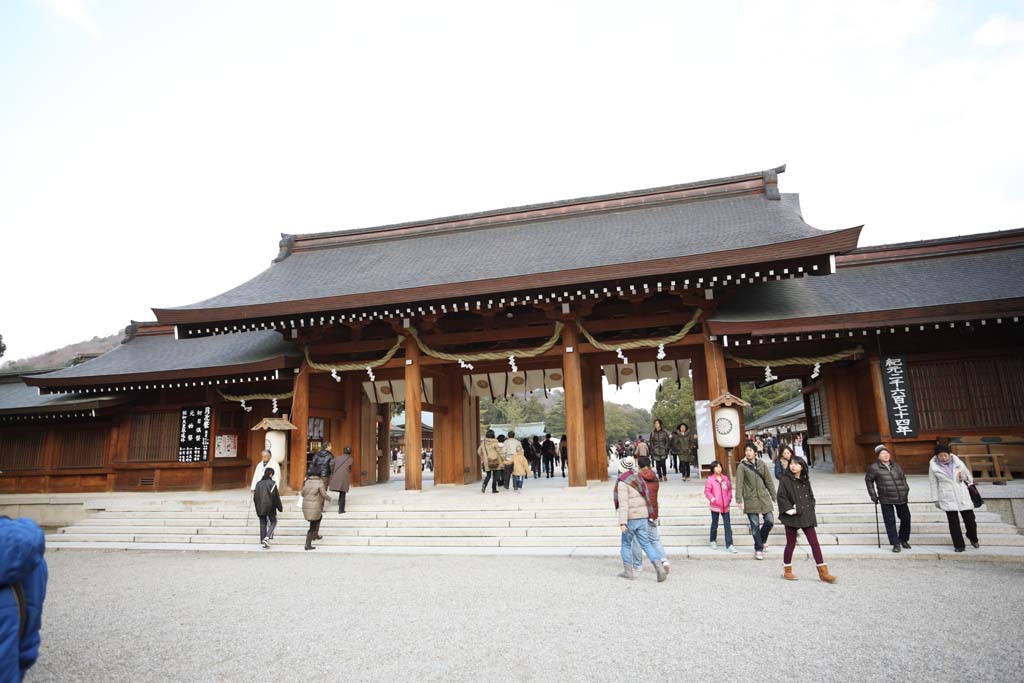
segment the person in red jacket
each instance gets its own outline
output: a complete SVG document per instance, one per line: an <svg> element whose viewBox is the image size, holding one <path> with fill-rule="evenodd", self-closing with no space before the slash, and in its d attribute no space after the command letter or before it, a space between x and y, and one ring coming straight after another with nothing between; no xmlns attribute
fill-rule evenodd
<svg viewBox="0 0 1024 683"><path fill-rule="evenodd" d="M645 481L649 497L648 536L651 544L661 560L664 569L667 574L670 567L669 559L660 539L659 526L659 510L658 503L659 477L655 470L651 468L651 460L647 457L641 457L636 460L639 467L638 475ZM642 571L642 549L635 536L632 545L632 557L635 571Z"/></svg>
<svg viewBox="0 0 1024 683"><path fill-rule="evenodd" d="M711 466L711 472L706 481L704 494L709 502L712 518L710 533L710 547L713 549L717 548L717 535L719 519L721 517L725 532L726 550L732 553L739 552L734 548L730 516L730 508L733 496L732 486L728 477L724 473L721 463L715 461Z"/></svg>

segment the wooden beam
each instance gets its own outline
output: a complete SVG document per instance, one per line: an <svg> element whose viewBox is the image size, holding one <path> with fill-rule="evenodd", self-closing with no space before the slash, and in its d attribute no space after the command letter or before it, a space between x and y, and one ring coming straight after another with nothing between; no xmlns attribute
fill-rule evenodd
<svg viewBox="0 0 1024 683"><path fill-rule="evenodd" d="M508 341L514 344L524 339L548 339L554 328L549 324L540 326L501 327L465 332L421 334L421 338L429 347ZM691 310L672 315L641 315L622 318L587 320L583 322L588 331L595 335L606 332L668 327L681 327L689 321L693 315ZM321 361L323 356L334 354L357 354L388 350L395 344L395 338L352 342L335 342L311 345L310 351L315 360ZM694 339L690 344L700 344L699 335L694 332Z"/></svg>
<svg viewBox="0 0 1024 683"><path fill-rule="evenodd" d="M310 373L307 365L304 361L300 367L300 371L294 378L291 414L291 421L298 429L290 431L289 465L288 469L289 477L285 485L296 491L300 491L305 476L309 410L309 381Z"/></svg>
<svg viewBox="0 0 1024 683"><path fill-rule="evenodd" d="M405 352L405 424L405 490L422 490L422 473L419 466L422 446L422 381L419 349L412 337L407 337L404 344Z"/></svg>
<svg viewBox="0 0 1024 683"><path fill-rule="evenodd" d="M564 382L567 442L569 457L569 486L586 486L587 475L586 458L585 420L584 416L582 371L578 329L570 324L564 328L562 340L564 345L561 349Z"/></svg>

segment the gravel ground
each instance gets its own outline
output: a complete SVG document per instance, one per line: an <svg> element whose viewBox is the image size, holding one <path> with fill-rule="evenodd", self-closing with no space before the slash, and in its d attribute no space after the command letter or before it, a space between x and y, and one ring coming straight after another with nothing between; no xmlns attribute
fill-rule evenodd
<svg viewBox="0 0 1024 683"><path fill-rule="evenodd" d="M614 576L620 568L614 560L594 558L399 556L66 551L48 554L51 577L44 619L42 656L25 681L130 681L357 680L362 681L621 680L892 681L1019 681L1024 630L1024 568L1019 564L924 561L901 563L846 559L832 569L841 579L833 587L812 579L813 562L797 564L798 583L783 583L779 558L763 563L679 561L665 584L657 584L649 568L632 584Z"/></svg>

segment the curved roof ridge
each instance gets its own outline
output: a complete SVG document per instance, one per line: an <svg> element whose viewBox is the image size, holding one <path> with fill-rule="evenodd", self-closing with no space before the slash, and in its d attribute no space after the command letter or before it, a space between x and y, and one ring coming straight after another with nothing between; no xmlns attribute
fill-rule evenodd
<svg viewBox="0 0 1024 683"><path fill-rule="evenodd" d="M337 238L355 241L361 238L388 237L388 233L406 232L419 227L418 235L430 228L444 228L452 225L504 217L504 220L491 220L486 224L501 223L518 219L534 219L543 217L545 211L558 210L549 216L555 218L567 216L589 210L614 210L634 205L648 205L655 202L722 196L734 193L738 190L728 187L744 183L757 183L745 191L757 191L775 188L773 199L779 198L777 190L777 175L786 171L786 164L774 168L737 175L663 186L522 205L369 227L308 233L282 234L282 253L277 259L285 258L299 243ZM718 192L710 192L689 197L673 197L679 193L715 187L724 188ZM579 207L578 211L564 211L572 207ZM639 200L627 204L625 200ZM596 207L609 203L614 205Z"/></svg>

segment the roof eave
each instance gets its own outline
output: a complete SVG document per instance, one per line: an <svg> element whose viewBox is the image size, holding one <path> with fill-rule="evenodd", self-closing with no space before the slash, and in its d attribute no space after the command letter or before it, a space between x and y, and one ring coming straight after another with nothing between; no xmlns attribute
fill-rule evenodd
<svg viewBox="0 0 1024 683"><path fill-rule="evenodd" d="M880 327L930 324L983 318L1024 316L1024 297L989 301L970 302L904 309L895 309L846 314L754 321L735 321L729 322L708 320L710 334L721 335L733 335L748 334L758 336L790 334L827 331L864 329Z"/></svg>
<svg viewBox="0 0 1024 683"><path fill-rule="evenodd" d="M77 377L49 378L45 376L32 376L23 378L28 386L45 388L107 385L153 381L216 377L249 374L298 367L303 359L299 356L281 356L257 362L231 365L142 373L122 374L111 374Z"/></svg>

